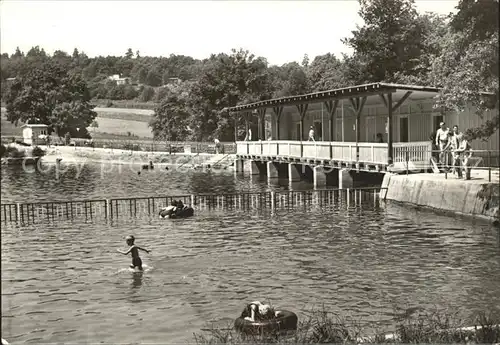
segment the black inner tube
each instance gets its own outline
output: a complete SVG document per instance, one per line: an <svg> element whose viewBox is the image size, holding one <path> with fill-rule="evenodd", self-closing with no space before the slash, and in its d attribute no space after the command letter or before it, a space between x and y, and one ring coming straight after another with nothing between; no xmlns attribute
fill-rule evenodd
<svg viewBox="0 0 500 345"><path fill-rule="evenodd" d="M264 332L287 331L296 330L297 328L298 319L296 314L290 311L285 310L281 310L279 315L275 318L267 320L250 321L240 317L237 318L234 323L235 329L243 333L260 333Z"/></svg>

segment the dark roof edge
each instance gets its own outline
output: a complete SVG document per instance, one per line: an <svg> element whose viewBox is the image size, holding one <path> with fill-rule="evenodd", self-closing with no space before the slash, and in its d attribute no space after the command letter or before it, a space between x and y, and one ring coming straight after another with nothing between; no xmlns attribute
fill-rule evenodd
<svg viewBox="0 0 500 345"><path fill-rule="evenodd" d="M319 101L330 96L334 97L340 94L350 93L354 96L358 93L374 91L395 90L418 91L439 93L440 88L428 86L410 85L378 82L380 83L374 83L358 85L343 88L321 91L307 94L290 96L266 100L261 101L248 104L243 104L231 107L224 108L223 111L232 111L257 109L265 105L269 106L291 102L305 100L317 99ZM488 92L484 92L485 95L495 95L492 93Z"/></svg>

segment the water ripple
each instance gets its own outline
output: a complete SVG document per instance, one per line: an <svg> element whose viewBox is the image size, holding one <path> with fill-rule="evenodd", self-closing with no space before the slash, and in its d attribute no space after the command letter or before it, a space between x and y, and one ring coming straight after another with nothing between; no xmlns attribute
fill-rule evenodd
<svg viewBox="0 0 500 345"><path fill-rule="evenodd" d="M273 215L264 211L248 214L238 211L210 213L204 210L188 221L122 219L112 224L96 223L61 222L56 225L33 225L24 228L2 227L2 337L20 342L48 343L93 342L115 343L164 342L166 333L171 342L192 340L192 333L212 321L230 320L239 314L244 303L258 298L301 313L320 306L374 322L389 322L394 316L393 306L453 308L465 316L493 305L500 305L500 251L496 232L487 225L409 209L389 204L380 209L368 203L359 208L332 206L280 210ZM173 194L259 190L286 188L226 175L192 173L181 176L173 175L124 173L129 180L110 175L101 179L99 170L87 168L81 180L72 178L73 171L58 181L47 182L37 174L13 176L2 168L2 200L20 201L25 195L16 191L26 188L33 192L33 199L56 199L63 195L79 198L113 197L162 193ZM115 254L116 248L124 248L123 237L134 233L138 243L153 250L142 257L149 270L140 276L127 271L131 258Z"/></svg>

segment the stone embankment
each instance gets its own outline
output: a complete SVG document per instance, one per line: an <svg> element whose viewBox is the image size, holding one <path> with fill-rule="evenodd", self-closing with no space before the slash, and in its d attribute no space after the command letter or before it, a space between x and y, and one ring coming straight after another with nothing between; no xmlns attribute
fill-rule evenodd
<svg viewBox="0 0 500 345"><path fill-rule="evenodd" d="M43 147L47 154L42 158L42 162L49 163L61 162L62 164L83 163L131 164L148 164L151 160L155 165L182 166L200 166L213 161L220 161L219 155L202 153L198 154L192 153L185 153L149 152L112 149L94 148L77 148L62 146L48 148Z"/></svg>
<svg viewBox="0 0 500 345"><path fill-rule="evenodd" d="M465 180L459 179L449 174L447 179L443 174L416 174L404 175L386 174L383 181L382 186L388 188L381 190L380 195L382 199L391 200L410 204L484 219L498 223L500 215L499 208L500 190L500 186L498 182L498 170L492 173L491 183L488 180L488 175L484 176L484 172L479 176L474 177L470 180Z"/></svg>

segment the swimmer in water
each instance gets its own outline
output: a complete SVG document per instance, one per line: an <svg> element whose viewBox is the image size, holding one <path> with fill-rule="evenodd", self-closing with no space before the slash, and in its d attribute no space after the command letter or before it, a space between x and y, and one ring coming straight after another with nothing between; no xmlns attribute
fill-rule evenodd
<svg viewBox="0 0 500 345"><path fill-rule="evenodd" d="M142 261L140 257L139 256L139 250L146 251L149 255L150 251L150 250L145 249L135 245L134 243L135 241L135 237L131 235L130 235L126 237L126 242L128 246L129 244L129 248L127 252L122 252L124 251L116 250L120 253L124 255L128 255L130 252L132 256L132 264L129 266L133 269L137 268L137 269L141 271L143 270L142 265Z"/></svg>

